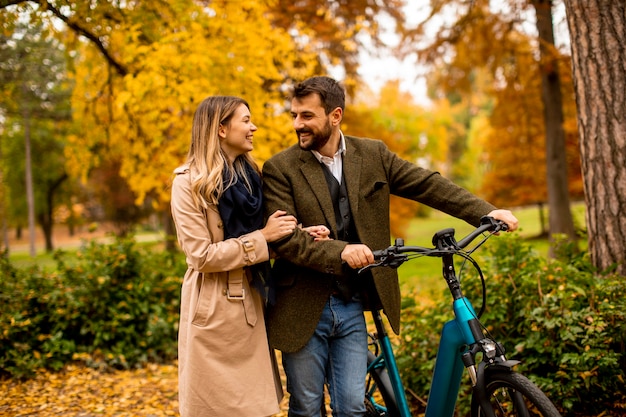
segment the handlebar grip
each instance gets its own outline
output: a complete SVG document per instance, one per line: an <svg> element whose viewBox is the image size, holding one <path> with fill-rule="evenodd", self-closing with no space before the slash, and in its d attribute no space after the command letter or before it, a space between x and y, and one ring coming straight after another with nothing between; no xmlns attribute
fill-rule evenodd
<svg viewBox="0 0 626 417"><path fill-rule="evenodd" d="M492 227L492 231L496 232L499 231L506 231L508 230L508 226L504 221L496 219L492 217L488 216L483 216L481 219L481 225L489 225Z"/></svg>

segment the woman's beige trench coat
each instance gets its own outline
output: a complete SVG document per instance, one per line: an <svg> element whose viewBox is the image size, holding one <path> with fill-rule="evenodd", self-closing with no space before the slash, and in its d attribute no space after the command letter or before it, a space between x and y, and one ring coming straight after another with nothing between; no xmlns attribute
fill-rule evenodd
<svg viewBox="0 0 626 417"><path fill-rule="evenodd" d="M268 345L261 298L257 291L251 288L244 267L269 259L268 246L261 232L256 231L235 239L223 240L223 225L216 209L204 211L196 208L192 199L189 169L183 167L176 169L172 187L171 206L179 243L186 256L188 267L182 286L178 352L180 413L182 417L217 416L268 416L279 412L278 402L283 395L273 354Z"/></svg>

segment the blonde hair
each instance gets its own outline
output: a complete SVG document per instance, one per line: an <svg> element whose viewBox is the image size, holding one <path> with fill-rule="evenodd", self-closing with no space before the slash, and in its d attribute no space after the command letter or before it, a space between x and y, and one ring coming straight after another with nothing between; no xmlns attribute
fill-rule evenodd
<svg viewBox="0 0 626 417"><path fill-rule="evenodd" d="M198 207L207 208L211 205L217 205L219 200L225 189L234 184L238 178L243 179L250 192L251 188L245 164L250 164L256 172L260 174L259 168L248 152L236 158L232 165L221 148L218 133L221 124L228 127L237 108L242 104L249 108L248 102L238 97L230 96L211 96L202 101L195 112L192 126L191 143L187 158L187 163L195 176L192 180L192 195L195 203ZM225 185L223 175L225 167L229 173L229 183Z"/></svg>

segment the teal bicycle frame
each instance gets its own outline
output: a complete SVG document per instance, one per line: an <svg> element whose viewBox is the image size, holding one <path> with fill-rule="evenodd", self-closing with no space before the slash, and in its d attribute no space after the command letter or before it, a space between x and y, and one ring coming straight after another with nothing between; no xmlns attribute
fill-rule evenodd
<svg viewBox="0 0 626 417"><path fill-rule="evenodd" d="M453 308L457 318L446 323L443 328L437 355L431 388L427 404L426 417L436 416L447 417L453 416L464 367L461 357L459 353L464 345L472 345L475 341L468 323L476 317L470 302L465 297L454 301Z"/></svg>
<svg viewBox="0 0 626 417"><path fill-rule="evenodd" d="M477 321L477 317L473 307L468 299L462 296L460 285L455 273L452 255L443 255L443 274L454 299L453 303L454 319L446 323L443 327L436 359L430 393L428 399L425 417L439 416L444 417L453 417L463 371L465 367L460 353L464 346L474 345L476 341L469 322Z"/></svg>
<svg viewBox="0 0 626 417"><path fill-rule="evenodd" d="M462 298L455 301L453 305L456 318L448 322L443 326L426 410L425 417L453 417L464 367L460 352L463 346L473 344L475 341L468 323L475 318L475 313L468 299ZM369 366L368 373L374 367L386 366L401 417L411 417L411 415L401 379L388 334L382 324L382 319L379 312L374 312L374 321L376 325L378 334L378 343L381 349L381 354Z"/></svg>

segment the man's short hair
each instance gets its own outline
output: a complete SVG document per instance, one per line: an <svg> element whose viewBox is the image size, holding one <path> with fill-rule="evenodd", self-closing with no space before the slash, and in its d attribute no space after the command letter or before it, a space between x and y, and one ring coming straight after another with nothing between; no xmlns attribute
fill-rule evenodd
<svg viewBox="0 0 626 417"><path fill-rule="evenodd" d="M307 79L295 85L291 98L303 98L311 94L317 94L320 98L321 103L327 115L336 108L339 107L344 111L345 107L345 92L343 87L337 81L332 78L324 76L316 76Z"/></svg>

